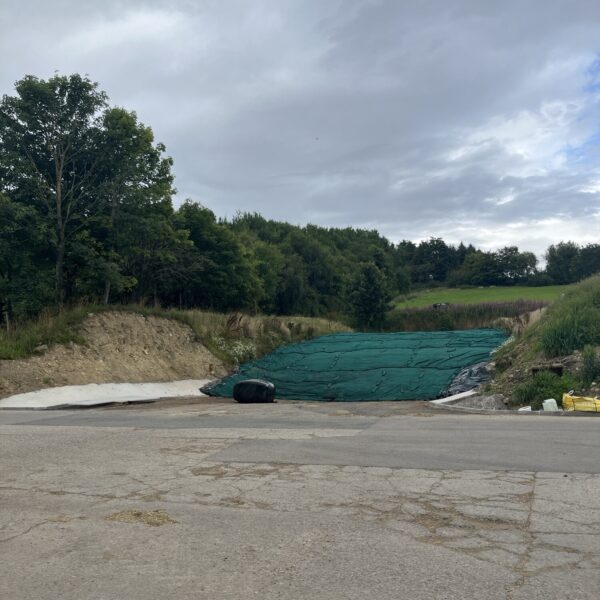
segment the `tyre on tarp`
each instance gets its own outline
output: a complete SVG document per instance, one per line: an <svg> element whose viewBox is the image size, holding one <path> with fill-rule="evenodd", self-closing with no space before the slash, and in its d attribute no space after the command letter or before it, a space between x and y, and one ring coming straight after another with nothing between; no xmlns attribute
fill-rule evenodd
<svg viewBox="0 0 600 600"><path fill-rule="evenodd" d="M275 401L275 387L273 383L266 381L254 379L237 382L234 386L233 391L233 396L236 401L240 403L271 403Z"/></svg>

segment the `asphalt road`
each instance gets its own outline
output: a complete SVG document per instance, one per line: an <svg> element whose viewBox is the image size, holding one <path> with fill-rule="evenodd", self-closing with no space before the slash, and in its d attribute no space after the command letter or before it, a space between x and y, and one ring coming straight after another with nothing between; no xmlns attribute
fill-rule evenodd
<svg viewBox="0 0 600 600"><path fill-rule="evenodd" d="M600 588L600 419L453 414L418 403L339 404L284 403L268 406L246 406L215 402L208 404L164 404L151 407L65 411L0 411L0 592L14 600L48 598L99 600L119 598L256 598L397 599L593 599Z"/></svg>

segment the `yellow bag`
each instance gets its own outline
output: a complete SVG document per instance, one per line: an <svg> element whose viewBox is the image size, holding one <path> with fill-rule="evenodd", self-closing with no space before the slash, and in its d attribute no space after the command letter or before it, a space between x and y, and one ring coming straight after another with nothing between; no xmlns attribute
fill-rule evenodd
<svg viewBox="0 0 600 600"><path fill-rule="evenodd" d="M566 411L600 412L600 399L596 398L575 396L568 393L564 393L562 398L563 408Z"/></svg>

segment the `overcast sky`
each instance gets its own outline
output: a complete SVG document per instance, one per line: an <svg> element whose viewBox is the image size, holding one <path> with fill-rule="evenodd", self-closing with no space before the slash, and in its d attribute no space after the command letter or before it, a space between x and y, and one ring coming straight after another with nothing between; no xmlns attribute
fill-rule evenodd
<svg viewBox="0 0 600 600"><path fill-rule="evenodd" d="M174 159L178 203L189 197L213 209L217 215L231 217L238 211L257 211L266 216L296 223L375 228L394 241L441 236L452 242L466 241L489 249L511 244L542 254L547 245L565 238L583 242L600 241L600 2L594 0L88 0L0 0L0 93L12 93L14 81L28 73L47 78L54 73L86 73L110 94L111 103L135 110Z"/></svg>

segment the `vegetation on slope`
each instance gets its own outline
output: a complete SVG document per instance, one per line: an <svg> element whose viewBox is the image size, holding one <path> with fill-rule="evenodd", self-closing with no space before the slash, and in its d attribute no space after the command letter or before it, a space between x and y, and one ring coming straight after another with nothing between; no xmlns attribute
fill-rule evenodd
<svg viewBox="0 0 600 600"><path fill-rule="evenodd" d="M239 313L219 313L210 311L149 308L135 305L121 306L88 305L65 309L59 313L44 312L37 318L13 328L9 333L0 329L0 359L11 359L24 358L53 345L73 342L81 344L86 343L79 332L80 326L90 313L117 311L124 311L176 320L190 326L197 337L211 352L229 366L261 356L283 344L300 341L326 334L351 330L344 325L337 322L319 318L301 317L250 316Z"/></svg>
<svg viewBox="0 0 600 600"><path fill-rule="evenodd" d="M561 298L551 305L543 317L512 342L500 350L495 357L499 373L492 386L496 391L511 395L516 404L531 403L534 408L539 407L545 398L554 397L560 404L562 393L574 388L582 393L594 395L600 393L600 362L597 357L600 344L600 276L594 276L570 288ZM562 368L563 374L558 373Z"/></svg>
<svg viewBox="0 0 600 600"><path fill-rule="evenodd" d="M386 329L392 331L425 331L456 330L486 327L499 327L512 331L514 322L523 316L548 306L546 302L531 300L519 300L512 302L491 302L475 304L455 304L439 307L429 306L414 308L395 308L386 315Z"/></svg>

